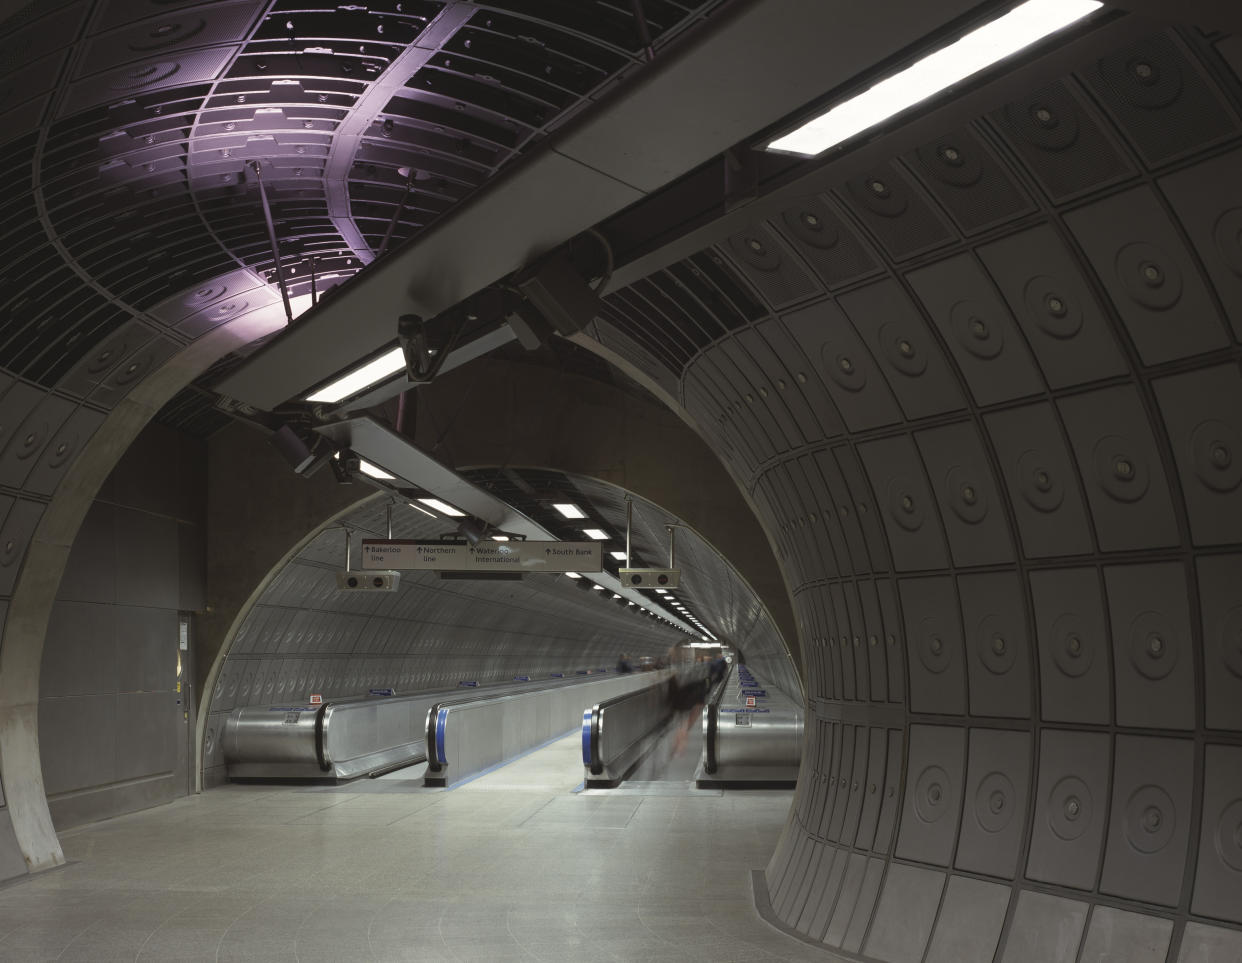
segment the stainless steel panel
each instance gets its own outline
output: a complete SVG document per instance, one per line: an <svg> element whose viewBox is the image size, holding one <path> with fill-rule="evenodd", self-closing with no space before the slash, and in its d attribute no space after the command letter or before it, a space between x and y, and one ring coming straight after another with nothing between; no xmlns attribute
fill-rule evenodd
<svg viewBox="0 0 1242 963"><path fill-rule="evenodd" d="M992 963L1001 934L1010 897L1009 887L960 876L950 876L925 963Z"/></svg>
<svg viewBox="0 0 1242 963"><path fill-rule="evenodd" d="M1054 410L1050 405L1042 404L985 415L984 421L999 463L1014 511L1025 555L1030 558L1084 554L1092 550L1093 544L1088 517L1079 490L1079 481Z"/></svg>
<svg viewBox="0 0 1242 963"><path fill-rule="evenodd" d="M1154 388L1168 433L1180 480L1192 537L1196 545L1218 545L1242 542L1242 377L1235 363L1156 380Z"/></svg>
<svg viewBox="0 0 1242 963"><path fill-rule="evenodd" d="M1203 814L1198 845L1197 869L1191 906L1194 913L1242 924L1242 746L1209 745L1205 749Z"/></svg>
<svg viewBox="0 0 1242 963"><path fill-rule="evenodd" d="M1036 792L1036 808L1026 873L1032 879L1088 891L1094 887L1099 869L1099 857L1107 817L1110 748L1108 735L1101 733L1046 731L1041 736L1039 774Z"/></svg>
<svg viewBox="0 0 1242 963"><path fill-rule="evenodd" d="M870 934L865 945L865 954L893 963L919 963L923 958L937 913L946 878L945 874L923 868L898 864L890 864Z"/></svg>
<svg viewBox="0 0 1242 963"><path fill-rule="evenodd" d="M911 273L907 279L926 307L958 365L976 401L983 405L1034 395L1043 390L1042 380L1025 343L1006 305L1000 300L985 273L969 254L963 254Z"/></svg>
<svg viewBox="0 0 1242 963"><path fill-rule="evenodd" d="M1030 577L1038 641L1041 689L1042 717L1048 720L1093 723L1109 723L1110 647L1108 643L1098 575L1095 569L1063 569L1057 571L1033 572Z"/></svg>
<svg viewBox="0 0 1242 963"><path fill-rule="evenodd" d="M926 467L931 487L938 501L954 564L964 566L1004 563L1014 558L1014 547L1002 501L975 424L965 422L914 433Z"/></svg>
<svg viewBox="0 0 1242 963"><path fill-rule="evenodd" d="M1020 892L1014 917L1007 933L1005 947L1000 963L1046 963L1053 960L1076 960L1089 904L1056 896L1027 890Z"/></svg>
<svg viewBox="0 0 1242 963"><path fill-rule="evenodd" d="M917 307L896 281L885 279L867 287L842 295L839 301L879 364L907 419L911 420L963 409L965 402L961 388Z"/></svg>
<svg viewBox="0 0 1242 963"><path fill-rule="evenodd" d="M1193 650L1185 568L1180 562L1148 565L1105 567L1104 574L1112 631L1117 724L1125 726L1193 730L1195 717Z"/></svg>
<svg viewBox="0 0 1242 963"><path fill-rule="evenodd" d="M902 858L943 866L950 864L961 813L965 756L965 730L959 728L916 725L910 727L908 775L896 854Z"/></svg>
<svg viewBox="0 0 1242 963"><path fill-rule="evenodd" d="M1180 902L1191 820L1191 796L1194 771L1194 745L1189 740L1120 736L1116 740L1111 810L1101 888L1103 892L1172 907Z"/></svg>
<svg viewBox="0 0 1242 963"><path fill-rule="evenodd" d="M1017 573L987 573L958 576L966 650L971 715L1025 718L1031 714L1031 650L1021 582Z"/></svg>
<svg viewBox="0 0 1242 963"><path fill-rule="evenodd" d="M1029 801L1031 739L1028 733L975 728L970 731L968 768L960 832L954 865L960 869L1012 880L1016 875Z"/></svg>

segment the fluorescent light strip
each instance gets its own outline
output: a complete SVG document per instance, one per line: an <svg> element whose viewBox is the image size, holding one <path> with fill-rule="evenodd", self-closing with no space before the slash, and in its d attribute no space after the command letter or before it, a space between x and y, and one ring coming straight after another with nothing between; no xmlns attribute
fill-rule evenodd
<svg viewBox="0 0 1242 963"><path fill-rule="evenodd" d="M577 505L570 503L557 503L552 506L564 517L568 519L581 519L587 516Z"/></svg>
<svg viewBox="0 0 1242 963"><path fill-rule="evenodd" d="M396 374L405 368L405 361L402 349L397 347L307 396L305 400L309 402L320 402L335 403L358 393Z"/></svg>
<svg viewBox="0 0 1242 963"><path fill-rule="evenodd" d="M834 106L795 130L771 142L768 149L813 156L837 145L1002 60L1099 9L1103 4L1097 0L1028 0L997 19L983 25L851 98Z"/></svg>
<svg viewBox="0 0 1242 963"><path fill-rule="evenodd" d="M582 530L585 535L594 540L606 540L610 537L602 529L594 528Z"/></svg>
<svg viewBox="0 0 1242 963"><path fill-rule="evenodd" d="M510 537L506 535L493 535L489 537L496 542L506 542L510 540Z"/></svg>
<svg viewBox="0 0 1242 963"><path fill-rule="evenodd" d="M565 572L566 577L573 579L581 579L582 577L580 573L574 572Z"/></svg>
<svg viewBox="0 0 1242 963"><path fill-rule="evenodd" d="M408 502L409 507L414 509L429 517L434 518L438 517L432 512L423 507L412 502Z"/></svg>
<svg viewBox="0 0 1242 963"><path fill-rule="evenodd" d="M626 559L626 553L622 551L613 551L609 553L614 560L623 561Z"/></svg>
<svg viewBox="0 0 1242 963"><path fill-rule="evenodd" d="M379 480L394 480L395 476L368 462L360 459L359 462L359 470L364 474Z"/></svg>
<svg viewBox="0 0 1242 963"><path fill-rule="evenodd" d="M441 513L453 517L465 517L465 513L441 500L434 498L420 498L417 500L424 505Z"/></svg>

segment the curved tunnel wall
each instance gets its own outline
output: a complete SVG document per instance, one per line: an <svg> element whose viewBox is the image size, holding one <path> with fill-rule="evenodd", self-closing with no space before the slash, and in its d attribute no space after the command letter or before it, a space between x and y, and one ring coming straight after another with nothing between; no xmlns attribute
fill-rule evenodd
<svg viewBox="0 0 1242 963"><path fill-rule="evenodd" d="M753 500L778 550L797 613L809 704L803 767L789 821L765 874L774 919L808 939L854 957L889 961L1222 960L1242 955L1242 373L1242 165L1238 42L1162 32L907 153L847 178L830 167L794 194L761 202L754 223L719 232L709 248L612 294L592 335L678 400Z"/></svg>
<svg viewBox="0 0 1242 963"><path fill-rule="evenodd" d="M692 529L676 528L676 567L682 571L680 586L675 595L688 603L720 641L732 644L765 683L796 697L802 692L797 673L769 610L744 577L717 549ZM645 563L662 567L667 561L668 535L664 527L669 524L680 525L684 520L643 499L634 496L634 545L645 547ZM624 491L604 481L569 475L576 489L581 492L597 516L612 522L615 530L624 531Z"/></svg>
<svg viewBox="0 0 1242 963"><path fill-rule="evenodd" d="M373 498L317 533L289 562L276 571L236 628L211 694L203 745L204 785L219 784L225 777L219 733L230 710L240 706L304 700L313 691L328 699L365 694L370 687L391 687L403 692L453 688L459 681L500 682L518 676L614 667L620 653L660 655L687 636L682 632L614 605L599 593L560 576L531 576L520 581L441 581L435 573L406 571L396 593L340 592L334 576L344 567L344 525L355 532L354 565L358 565L358 538L386 536L385 498ZM438 538L446 525L399 503L393 511L393 538Z"/></svg>

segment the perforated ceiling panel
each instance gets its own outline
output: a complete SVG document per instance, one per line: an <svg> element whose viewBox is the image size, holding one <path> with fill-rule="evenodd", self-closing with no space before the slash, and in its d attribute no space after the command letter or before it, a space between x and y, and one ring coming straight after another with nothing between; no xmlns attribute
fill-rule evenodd
<svg viewBox="0 0 1242 963"><path fill-rule="evenodd" d="M194 340L241 318L254 339L278 329L284 319L276 268L281 267L296 313L389 248L419 232L486 183L506 164L647 60L634 10L606 2L482 3L410 0L360 4L282 0L80 0L31 4L0 26L0 296L0 487L42 502L109 410L148 375ZM647 33L656 51L700 21L720 0L651 0L644 5ZM220 419L194 395L182 395L164 417L171 424L208 434ZM275 254L261 203L260 180L270 206Z"/></svg>
<svg viewBox="0 0 1242 963"><path fill-rule="evenodd" d="M765 876L774 921L853 959L940 961L1156 960L1183 963L1236 959L1242 951L1242 782L1242 614L1242 374L1239 370L1242 81L1202 33L1155 35L850 179L828 164L762 204L767 214L739 232L735 214L700 255L610 295L607 317L679 377L682 403L759 509L794 595L810 704L803 767L791 817ZM689 324L667 306L707 303L669 275L711 264L728 304Z"/></svg>

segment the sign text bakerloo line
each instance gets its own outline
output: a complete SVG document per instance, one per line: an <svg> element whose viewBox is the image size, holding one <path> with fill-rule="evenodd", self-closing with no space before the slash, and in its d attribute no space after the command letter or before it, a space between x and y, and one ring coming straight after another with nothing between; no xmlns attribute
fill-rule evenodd
<svg viewBox="0 0 1242 963"><path fill-rule="evenodd" d="M495 571L540 572L602 572L602 549L599 542L531 541L495 542L485 541L475 545L459 542L369 539L362 542L362 566L364 570Z"/></svg>

